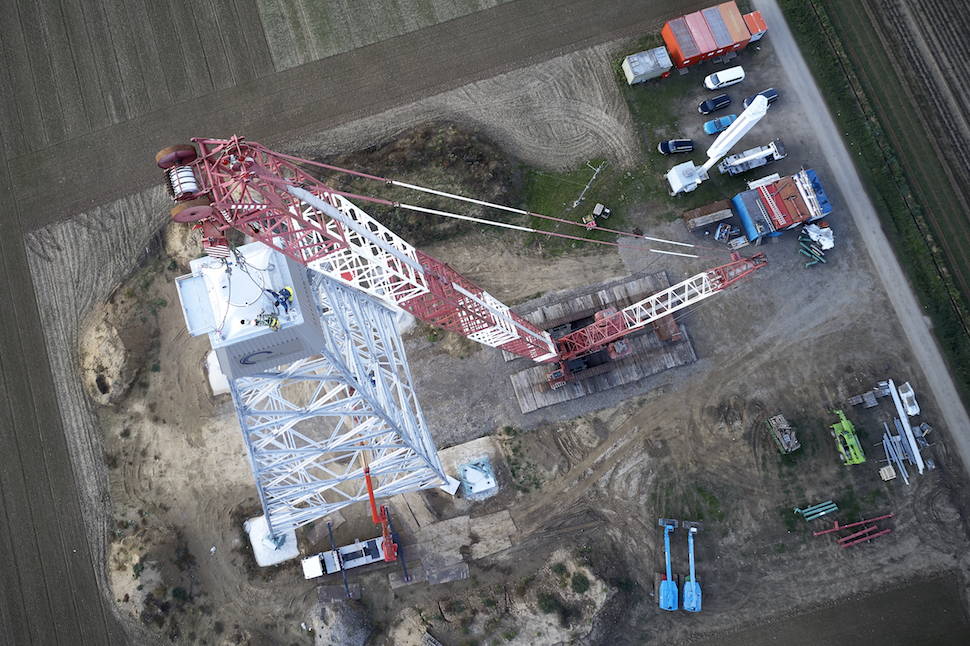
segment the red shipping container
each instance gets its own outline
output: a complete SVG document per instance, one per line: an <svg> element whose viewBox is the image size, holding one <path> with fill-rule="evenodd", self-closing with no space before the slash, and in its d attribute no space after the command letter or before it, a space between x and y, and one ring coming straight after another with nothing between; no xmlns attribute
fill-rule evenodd
<svg viewBox="0 0 970 646"><path fill-rule="evenodd" d="M733 41L732 50L738 50L747 45L750 39L750 34L741 15L736 3L732 1L723 3L717 6Z"/></svg>
<svg viewBox="0 0 970 646"><path fill-rule="evenodd" d="M761 39L767 31L767 26L759 11L755 11L743 16L743 18L750 34L751 33L750 42L754 42Z"/></svg>
<svg viewBox="0 0 970 646"><path fill-rule="evenodd" d="M730 35L729 31L717 7L712 7L701 11L707 25L715 41L716 47L715 55L721 55L728 51L732 51L732 46L734 42Z"/></svg>
<svg viewBox="0 0 970 646"><path fill-rule="evenodd" d="M682 68L700 61L700 51L690 32L684 17L679 17L664 24L661 34L671 59L676 67Z"/></svg>
<svg viewBox="0 0 970 646"><path fill-rule="evenodd" d="M717 49L717 46L713 36L704 19L703 15L699 11L684 16L684 19L697 46L700 51L700 55L703 60L714 56Z"/></svg>

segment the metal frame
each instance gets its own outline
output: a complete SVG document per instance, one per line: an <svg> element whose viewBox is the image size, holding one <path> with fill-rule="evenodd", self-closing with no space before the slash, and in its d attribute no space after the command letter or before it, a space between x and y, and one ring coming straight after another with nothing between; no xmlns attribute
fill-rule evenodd
<svg viewBox="0 0 970 646"><path fill-rule="evenodd" d="M271 535L294 529L349 505L370 500L363 472L369 466L375 496L382 497L444 484L445 476L411 382L412 378L393 311L380 302L325 276L311 272L311 284L318 301L325 341L317 356L300 359L283 367L232 380L230 388Z"/></svg>

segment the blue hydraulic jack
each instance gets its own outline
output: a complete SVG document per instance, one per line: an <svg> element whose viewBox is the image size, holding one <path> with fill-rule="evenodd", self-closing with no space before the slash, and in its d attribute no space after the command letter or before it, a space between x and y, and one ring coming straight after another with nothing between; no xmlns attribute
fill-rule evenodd
<svg viewBox="0 0 970 646"><path fill-rule="evenodd" d="M700 523L688 521L684 521L682 525L688 529L689 565L689 576L683 584L683 610L690 612L700 612L702 608L702 596L701 587L696 577L695 566L694 541L694 537L701 527Z"/></svg>
<svg viewBox="0 0 970 646"><path fill-rule="evenodd" d="M659 525L664 528L664 540L666 567L666 574L664 579L660 582L659 597L659 606L661 610L674 611L678 609L678 591L677 582L673 579L671 563L670 535L678 526L678 520L660 518Z"/></svg>

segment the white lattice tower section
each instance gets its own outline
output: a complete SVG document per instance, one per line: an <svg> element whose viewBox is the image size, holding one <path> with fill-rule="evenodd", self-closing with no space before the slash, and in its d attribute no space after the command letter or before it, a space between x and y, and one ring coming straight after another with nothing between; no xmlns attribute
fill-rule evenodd
<svg viewBox="0 0 970 646"><path fill-rule="evenodd" d="M412 379L393 311L359 292L318 274L312 278L313 291L317 295L325 341L318 355L302 359L281 367L234 379L230 386L271 534L292 530L350 504L369 500L364 477L365 460L369 466L377 498L443 484L444 474L412 386Z"/></svg>

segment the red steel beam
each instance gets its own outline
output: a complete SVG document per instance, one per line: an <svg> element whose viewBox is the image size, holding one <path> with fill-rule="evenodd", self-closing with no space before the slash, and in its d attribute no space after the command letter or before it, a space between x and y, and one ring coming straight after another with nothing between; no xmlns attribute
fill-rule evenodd
<svg viewBox="0 0 970 646"><path fill-rule="evenodd" d="M839 525L838 520L834 521L833 528L821 531L813 532L813 536L818 536L835 532L840 530L854 527L887 519L894 517L894 513L890 513L885 515L852 523L845 525Z"/></svg>
<svg viewBox="0 0 970 646"><path fill-rule="evenodd" d="M840 543L840 547L847 548L855 545L862 542L867 542L892 532L894 530L888 528L874 534L864 536L853 541L849 542Z"/></svg>

